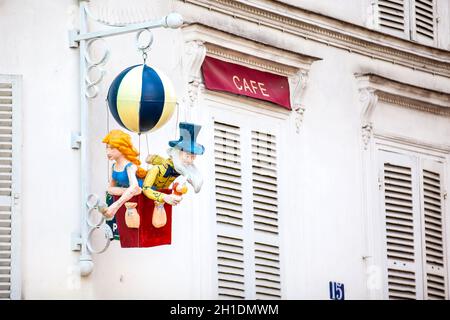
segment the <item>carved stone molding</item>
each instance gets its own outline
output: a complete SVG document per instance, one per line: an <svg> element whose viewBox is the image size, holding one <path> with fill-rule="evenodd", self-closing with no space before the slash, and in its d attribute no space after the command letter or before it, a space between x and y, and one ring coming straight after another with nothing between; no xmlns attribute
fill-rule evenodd
<svg viewBox="0 0 450 320"><path fill-rule="evenodd" d="M362 136L364 148L366 150L372 136L373 130L372 117L373 113L378 101L378 97L374 89L370 88L362 88L358 91L360 92L360 97L359 99L362 105L361 118Z"/></svg>
<svg viewBox="0 0 450 320"><path fill-rule="evenodd" d="M289 78L290 87L291 91L291 105L292 109L295 113L296 132L299 133L302 124L304 119L304 114L306 110L303 101L308 82L308 70L299 70L296 74L290 77Z"/></svg>
<svg viewBox="0 0 450 320"><path fill-rule="evenodd" d="M296 74L290 77L289 80L291 92L291 97L292 109L296 110L297 109L301 106L307 85L308 81L308 71L306 70L299 70Z"/></svg>
<svg viewBox="0 0 450 320"><path fill-rule="evenodd" d="M365 150L367 150L369 142L373 136L373 128L372 123L367 123L367 124L362 126L362 138L364 149Z"/></svg>
<svg viewBox="0 0 450 320"><path fill-rule="evenodd" d="M378 101L378 97L376 94L374 89L370 88L363 88L359 90L360 94L360 100L362 104L362 114L361 112L362 120L363 125L368 124L371 122L371 118L377 102Z"/></svg>
<svg viewBox="0 0 450 320"><path fill-rule="evenodd" d="M295 120L296 130L297 134L300 133L300 129L303 123L304 118L304 114L306 110L305 107L301 106L298 106L298 108L292 110L295 112Z"/></svg>
<svg viewBox="0 0 450 320"><path fill-rule="evenodd" d="M274 73L288 76L296 72L298 69L279 64L276 64L272 62L247 55L240 54L235 51L230 50L226 48L211 44L207 44L207 51L208 55L216 57L220 59L235 62L239 64L245 65L270 72Z"/></svg>
<svg viewBox="0 0 450 320"><path fill-rule="evenodd" d="M209 12L213 11L277 30L298 36L308 40L312 40L373 58L394 63L433 74L450 77L450 52L443 50L429 47L356 25L299 8L262 0L251 2L240 0L181 0L185 3L189 3L204 8ZM202 17L192 16L193 22L208 23L207 19L202 19ZM187 9L182 15L190 16Z"/></svg>
<svg viewBox="0 0 450 320"><path fill-rule="evenodd" d="M201 79L200 72L200 68L206 55L206 48L203 41L197 40L186 42L185 47L185 52L183 56L183 71L189 82L195 79Z"/></svg>
<svg viewBox="0 0 450 320"><path fill-rule="evenodd" d="M203 41L194 40L186 43L182 63L183 61L183 71L185 80L187 84L185 99L189 107L194 107L197 101L200 89L202 82L200 71L201 66L206 55L206 48Z"/></svg>
<svg viewBox="0 0 450 320"><path fill-rule="evenodd" d="M400 82L377 75L373 74L354 74L359 84L360 101L362 106L361 113L361 118L362 138L365 150L374 133L372 120L374 111L379 102L387 103L393 105L443 116L450 117L450 93L433 90L419 87L409 84Z"/></svg>
<svg viewBox="0 0 450 320"><path fill-rule="evenodd" d="M450 108L444 108L440 106L414 99L403 97L397 95L384 92L379 92L378 95L379 101L381 101L390 104L397 105L397 106L416 110L442 116L450 117Z"/></svg>

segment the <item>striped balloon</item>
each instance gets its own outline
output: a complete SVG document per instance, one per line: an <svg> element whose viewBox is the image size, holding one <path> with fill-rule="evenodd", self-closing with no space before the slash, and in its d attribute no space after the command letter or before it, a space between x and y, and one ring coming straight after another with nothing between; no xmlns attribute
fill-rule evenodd
<svg viewBox="0 0 450 320"><path fill-rule="evenodd" d="M171 117L174 111L176 103L176 96L170 79L161 72L151 67L142 64L129 67L121 72L113 81L109 89L107 98L110 111L116 121L124 128L130 131L142 133L143 132L154 131L163 126Z"/></svg>

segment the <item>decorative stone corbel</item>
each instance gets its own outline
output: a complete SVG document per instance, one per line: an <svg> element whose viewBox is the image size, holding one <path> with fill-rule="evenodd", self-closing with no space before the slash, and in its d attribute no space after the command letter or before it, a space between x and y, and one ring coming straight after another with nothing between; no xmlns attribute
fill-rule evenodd
<svg viewBox="0 0 450 320"><path fill-rule="evenodd" d="M206 48L203 41L195 40L186 43L185 50L182 60L184 77L186 85L186 90L184 100L188 108L192 108L195 107L198 97L199 92L201 88L202 82L201 74L200 73L200 69L206 55ZM187 114L191 111L186 110Z"/></svg>
<svg viewBox="0 0 450 320"><path fill-rule="evenodd" d="M361 120L362 136L363 145L365 150L367 150L368 145L373 134L373 130L372 117L374 110L378 100L375 89L369 88L363 88L359 90L360 94L360 100L362 104Z"/></svg>
<svg viewBox="0 0 450 320"><path fill-rule="evenodd" d="M295 113L295 118L296 132L299 133L301 125L302 125L306 108L302 103L304 98L308 80L308 71L304 70L301 70L289 78L290 86L294 90L291 90L291 103L292 109Z"/></svg>

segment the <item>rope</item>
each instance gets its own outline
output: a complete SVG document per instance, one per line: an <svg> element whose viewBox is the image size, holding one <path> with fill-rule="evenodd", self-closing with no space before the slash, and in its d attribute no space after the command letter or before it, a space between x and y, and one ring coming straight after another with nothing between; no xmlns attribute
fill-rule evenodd
<svg viewBox="0 0 450 320"><path fill-rule="evenodd" d="M146 139L147 153L147 157L149 154L149 148L148 137L148 133L145 134ZM147 169L149 168L149 164L147 164Z"/></svg>
<svg viewBox="0 0 450 320"><path fill-rule="evenodd" d="M106 133L107 135L110 131L109 117L108 106L107 100L105 98L106 114ZM107 157L106 160L107 168L108 184L112 183L111 182L111 178L110 171L109 161Z"/></svg>
<svg viewBox="0 0 450 320"><path fill-rule="evenodd" d="M141 160L141 134L139 131L138 135L139 143L138 148L139 156L138 154L139 160L140 162Z"/></svg>
<svg viewBox="0 0 450 320"><path fill-rule="evenodd" d="M175 129L175 141L177 138L179 133L178 132L179 113L179 108L180 110L178 103L176 104L177 112L176 118Z"/></svg>

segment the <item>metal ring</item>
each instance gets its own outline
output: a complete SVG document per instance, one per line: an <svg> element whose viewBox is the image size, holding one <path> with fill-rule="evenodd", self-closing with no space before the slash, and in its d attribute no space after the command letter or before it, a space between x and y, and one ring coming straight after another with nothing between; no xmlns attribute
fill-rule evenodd
<svg viewBox="0 0 450 320"><path fill-rule="evenodd" d="M153 38L153 34L150 29L142 29L138 31L136 35L136 45L139 51L148 51L153 42L154 36ZM147 44L145 45L139 45L139 41L141 34L145 31L149 32L150 36L150 38Z"/></svg>
<svg viewBox="0 0 450 320"><path fill-rule="evenodd" d="M88 85L92 86L96 85L102 81L105 74L105 70L97 65L91 65L87 68L86 73L85 80ZM91 81L90 74L91 71L97 69L98 69L100 73L99 77L95 81Z"/></svg>
<svg viewBox="0 0 450 320"><path fill-rule="evenodd" d="M89 209L95 208L99 204L100 200L97 194L89 194L86 201L86 204ZM90 203L92 200L93 198L94 204L91 205Z"/></svg>
<svg viewBox="0 0 450 320"><path fill-rule="evenodd" d="M88 232L86 246L90 253L96 254L100 254L106 251L108 248L110 244L111 240L108 236L108 233L104 230L103 230L106 240L107 238L106 243L103 249L98 250L94 250L91 244L91 237L93 234L95 230L100 229L100 227L95 227L97 228L93 228Z"/></svg>
<svg viewBox="0 0 450 320"><path fill-rule="evenodd" d="M109 57L110 52L106 44L106 40L103 38L95 38L88 41L87 42L85 53L84 55L86 60L89 65L96 65L105 64L107 61ZM98 61L94 61L89 53L89 52L91 45L96 41L101 41L105 43L105 51L102 56Z"/></svg>
<svg viewBox="0 0 450 320"><path fill-rule="evenodd" d="M98 209L96 208L90 208L87 215L86 220L86 221L89 226L93 228L100 227L105 220L105 218L102 214L100 221L97 223L93 222L91 218L94 211L98 211Z"/></svg>
<svg viewBox="0 0 450 320"><path fill-rule="evenodd" d="M86 85L86 90L85 95L88 99L92 99L96 97L97 97L99 91L98 86L94 85L88 85L87 87Z"/></svg>

